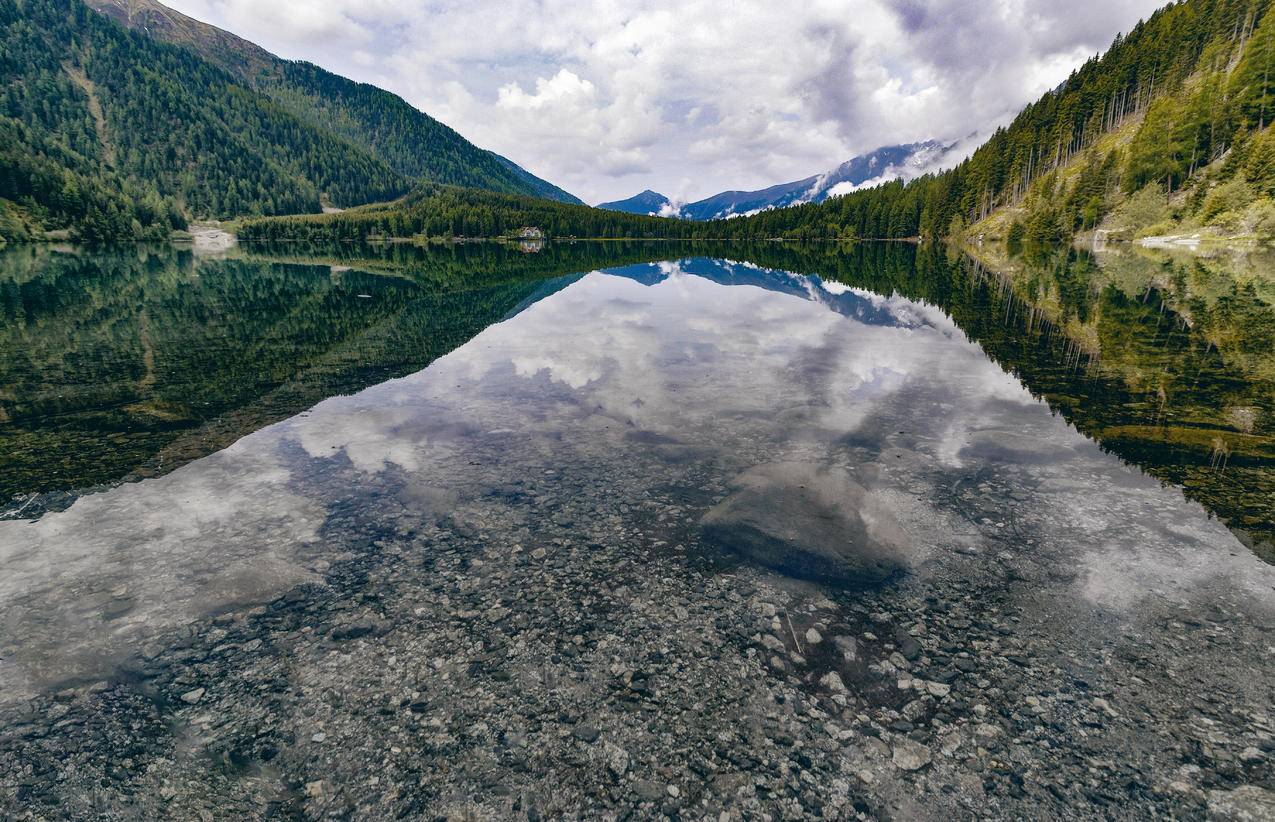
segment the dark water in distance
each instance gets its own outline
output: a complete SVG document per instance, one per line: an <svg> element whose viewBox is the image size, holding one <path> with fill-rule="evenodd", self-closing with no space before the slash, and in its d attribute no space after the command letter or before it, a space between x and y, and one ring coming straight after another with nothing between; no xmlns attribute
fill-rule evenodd
<svg viewBox="0 0 1275 822"><path fill-rule="evenodd" d="M6 469L0 481L0 499L34 492L67 491L162 473L227 445L246 433L298 412L327 397L350 392L417 370L533 298L553 279L607 260L624 262L631 257L621 246L571 250L568 263L553 249L531 256L494 244L422 252L399 248L366 249L353 268L325 252L312 264L307 256L204 258L166 248L70 254L23 248L0 256L0 338L8 355L0 366L0 457Z"/></svg>
<svg viewBox="0 0 1275 822"><path fill-rule="evenodd" d="M986 266L966 257L930 252L905 245L724 247L610 243L549 245L534 255L492 244L423 249L406 246L244 249L224 257L201 257L168 248L70 253L20 248L0 254L0 474L0 510L27 516L67 505L83 489L163 474L321 401L412 373L591 270L621 268L616 274L650 285L663 276L647 263L703 256L684 269L716 282L759 287L776 294L814 295L833 312L863 315L869 305L846 294L898 295L940 308L989 357L1100 445L1160 478L1182 486L1269 558L1275 512L1275 287L1261 260L1248 264L1132 252L1095 258L1072 250ZM714 264L709 257L736 259L742 264Z"/></svg>

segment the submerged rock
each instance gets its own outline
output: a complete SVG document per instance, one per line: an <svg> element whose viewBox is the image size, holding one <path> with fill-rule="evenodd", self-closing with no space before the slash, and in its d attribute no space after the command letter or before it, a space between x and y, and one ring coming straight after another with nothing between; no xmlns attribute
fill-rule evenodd
<svg viewBox="0 0 1275 822"><path fill-rule="evenodd" d="M737 491L709 511L700 522L706 539L763 566L797 578L829 581L851 586L867 586L883 582L909 566L910 544L888 508L843 471L802 463L775 463L760 466L736 478Z"/></svg>
<svg viewBox="0 0 1275 822"><path fill-rule="evenodd" d="M931 753L927 747L911 740L902 739L894 744L892 752L892 760L896 767L906 771L916 771L930 764L932 757Z"/></svg>
<svg viewBox="0 0 1275 822"><path fill-rule="evenodd" d="M643 802L653 802L661 799L665 791L657 784L647 780L636 780L633 784L633 789L639 800Z"/></svg>
<svg viewBox="0 0 1275 822"><path fill-rule="evenodd" d="M338 625L331 630L331 637L335 640L350 640L376 634L383 632L385 627L382 622L373 618L363 618Z"/></svg>
<svg viewBox="0 0 1275 822"><path fill-rule="evenodd" d="M580 740L587 743L591 743L597 740L600 735L599 729L591 725L581 725L575 727L572 732L575 737Z"/></svg>
<svg viewBox="0 0 1275 822"><path fill-rule="evenodd" d="M1230 791L1214 790L1209 792L1207 805L1209 818L1223 822L1257 822L1264 820L1275 819L1275 793L1255 785L1245 785Z"/></svg>

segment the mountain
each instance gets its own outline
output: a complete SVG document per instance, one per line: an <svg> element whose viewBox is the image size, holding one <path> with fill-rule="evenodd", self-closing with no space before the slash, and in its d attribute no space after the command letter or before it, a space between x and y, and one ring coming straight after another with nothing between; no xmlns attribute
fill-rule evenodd
<svg viewBox="0 0 1275 822"><path fill-rule="evenodd" d="M628 199L598 204L597 208L639 215L659 215L663 211L671 206L671 201L663 195L648 189Z"/></svg>
<svg viewBox="0 0 1275 822"><path fill-rule="evenodd" d="M856 157L825 173L755 191L726 191L674 209L670 199L649 189L629 199L599 204L599 208L634 214L672 216L701 221L747 216L766 210L811 202L817 202L864 187L899 179L911 179L940 166L954 146L934 141L882 147L867 154Z"/></svg>
<svg viewBox="0 0 1275 822"><path fill-rule="evenodd" d="M1125 35L1117 35L1105 54L1089 59L1057 87L1030 104L967 158L947 171L882 184L783 208L769 208L739 219L700 222L663 219L535 201L520 197L424 186L398 203L325 218L256 221L251 231L261 237L353 238L384 235L501 233L522 225L539 225L552 236L727 238L743 240L976 237L1045 242L1063 241L1082 231L1097 229L1130 239L1153 234L1201 232L1225 239L1275 240L1275 15L1269 14L1273 0L1182 0L1160 9ZM821 193L838 193L836 184Z"/></svg>
<svg viewBox="0 0 1275 822"><path fill-rule="evenodd" d="M87 240L158 237L190 218L318 212L323 198L343 207L400 197L422 180L576 202L575 198L493 153L482 149L388 92L343 78L308 63L284 61L235 36L182 16L150 0L92 0L97 12L77 0L0 0L0 239L38 235L45 229L70 228Z"/></svg>
<svg viewBox="0 0 1275 822"><path fill-rule="evenodd" d="M314 126L327 127L407 177L511 193L529 194L565 202L580 203L574 196L533 175L506 158L473 146L456 132L423 113L392 93L336 75L308 62L282 60L249 41L176 12L152 0L85 0L87 5L123 25L161 41L189 48L247 83L285 109Z"/></svg>
<svg viewBox="0 0 1275 822"><path fill-rule="evenodd" d="M821 202L831 196L847 193L860 187L900 179L910 179L938 166L952 147L935 141L881 147L867 154L855 157L826 173L754 191L726 191L684 206L680 209L680 216L695 220L721 219L748 215L765 210L810 202Z"/></svg>
<svg viewBox="0 0 1275 822"><path fill-rule="evenodd" d="M1081 230L1102 229L1116 238L1201 231L1227 240L1275 238L1275 134L1270 127L1275 107L1275 15L1270 14L1272 0L1182 0L1160 9L1125 35L1117 35L1107 53L1084 62L1062 84L1026 107L963 162L943 174L927 175L907 184L893 183L825 201L756 215L749 230L757 236L820 237L850 236L892 238L963 235L1045 242L1065 240Z"/></svg>

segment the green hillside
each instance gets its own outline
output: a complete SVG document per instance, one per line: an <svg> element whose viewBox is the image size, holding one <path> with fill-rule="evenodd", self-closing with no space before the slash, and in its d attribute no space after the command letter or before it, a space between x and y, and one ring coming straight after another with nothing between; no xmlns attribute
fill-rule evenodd
<svg viewBox="0 0 1275 822"><path fill-rule="evenodd" d="M52 229L70 229L83 240L154 238L193 218L319 212L322 197L343 206L393 199L424 180L566 199L570 196L463 138L391 94L338 77L308 64L285 62L210 26L188 31L188 40L175 45L124 27L76 0L0 0L0 239L22 239ZM210 31L208 42L197 51L189 47ZM154 10L162 7L134 2L130 6Z"/></svg>
<svg viewBox="0 0 1275 822"><path fill-rule="evenodd" d="M501 192L527 194L570 203L581 203L576 197L535 176L500 155L474 147L458 133L416 109L397 96L372 85L354 82L307 62L282 60L249 41L176 12L152 0L86 0L88 5L129 28L142 31L155 39L189 48L239 78L305 122L329 130L383 162L408 179L422 179Z"/></svg>
<svg viewBox="0 0 1275 822"><path fill-rule="evenodd" d="M949 172L853 194L821 204L762 214L752 219L768 233L813 236L906 237L989 232L1008 239L1061 240L1083 230L1104 226L1131 235L1148 229L1200 228L1227 236L1275 234L1275 145L1269 127L1275 107L1275 17L1269 16L1270 0L1185 0L1159 10L1125 36L1117 36L1109 50L1078 68L1063 84L1023 110L1008 126L999 130L967 160Z"/></svg>

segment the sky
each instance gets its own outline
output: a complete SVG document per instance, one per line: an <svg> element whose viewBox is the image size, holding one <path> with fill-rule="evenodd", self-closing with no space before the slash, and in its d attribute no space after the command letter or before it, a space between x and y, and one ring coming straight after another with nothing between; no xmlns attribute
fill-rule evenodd
<svg viewBox="0 0 1275 822"><path fill-rule="evenodd" d="M684 202L729 189L755 189L820 173L878 146L934 139L955 141L988 134L1157 7L1158 0L801 0L418 0L163 0L170 7L249 39L286 58L308 60L343 75L393 91L481 146L495 151L591 203L624 198L649 188Z"/></svg>

